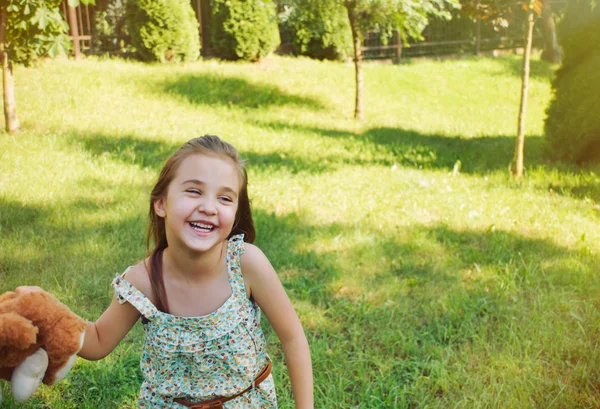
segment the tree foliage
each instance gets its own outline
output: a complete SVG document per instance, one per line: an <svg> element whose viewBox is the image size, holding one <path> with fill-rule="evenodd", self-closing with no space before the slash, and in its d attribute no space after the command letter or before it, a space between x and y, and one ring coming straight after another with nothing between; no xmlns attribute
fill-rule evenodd
<svg viewBox="0 0 600 409"><path fill-rule="evenodd" d="M127 4L128 22L129 31L133 44L142 60L166 62L193 61L197 60L200 54L199 25L189 1L185 0L129 0Z"/></svg>
<svg viewBox="0 0 600 409"><path fill-rule="evenodd" d="M515 8L521 8L526 11L531 7L537 15L541 15L543 4L541 0L462 0L462 12L476 19L489 20L497 27L507 27L511 22L511 18L514 14Z"/></svg>
<svg viewBox="0 0 600 409"><path fill-rule="evenodd" d="M211 32L211 41L218 56L225 59L234 60L243 59L241 60L255 61L264 57L274 50L280 43L279 33L277 23L275 5L271 0L213 0Z"/></svg>
<svg viewBox="0 0 600 409"><path fill-rule="evenodd" d="M460 6L457 0L337 0L348 10L353 12L357 17L358 28L363 38L367 31L374 31L380 34L384 40L390 38L394 31L398 31L402 39L406 42L409 37L418 40L422 40L422 32L428 24L430 17L435 16L448 19L452 17L448 8L456 8Z"/></svg>
<svg viewBox="0 0 600 409"><path fill-rule="evenodd" d="M283 32L289 32L294 54L307 56L319 59L345 59L352 54L352 38L346 11L340 4L319 0L280 0L278 6L280 10L279 16L280 26Z"/></svg>
<svg viewBox="0 0 600 409"><path fill-rule="evenodd" d="M557 28L560 43L564 52L563 62L553 81L553 98L547 110L547 118L545 124L545 130L552 157L570 162L581 163L592 161L600 161L600 117L597 113L600 101L600 6L589 0L571 0L567 6L564 18Z"/></svg>
<svg viewBox="0 0 600 409"><path fill-rule="evenodd" d="M37 58L45 55L54 56L67 53L71 46L70 41L67 36L68 27L59 10L60 0L0 0L0 9L6 16L5 49L11 62L29 64Z"/></svg>

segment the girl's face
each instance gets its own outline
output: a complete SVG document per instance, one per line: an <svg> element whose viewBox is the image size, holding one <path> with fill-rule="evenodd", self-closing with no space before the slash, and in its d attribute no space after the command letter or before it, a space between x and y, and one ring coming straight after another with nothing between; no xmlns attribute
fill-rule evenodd
<svg viewBox="0 0 600 409"><path fill-rule="evenodd" d="M232 231L238 206L240 186L240 180L237 167L233 161L227 158L200 154L195 154L189 156L182 161L176 174L169 186L166 197L154 202L154 209L159 217L165 218L165 226L168 246L183 246L198 252L203 252L211 249L226 239Z"/></svg>

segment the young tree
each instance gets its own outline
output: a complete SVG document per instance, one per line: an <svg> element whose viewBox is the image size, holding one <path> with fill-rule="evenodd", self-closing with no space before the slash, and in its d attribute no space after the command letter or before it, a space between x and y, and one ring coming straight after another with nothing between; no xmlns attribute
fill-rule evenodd
<svg viewBox="0 0 600 409"><path fill-rule="evenodd" d="M16 132L20 126L17 116L16 109L12 69L14 63L29 64L38 57L45 55L55 56L66 53L71 45L67 35L68 26L63 19L58 8L62 0L0 0L0 57L2 62L5 126L7 132ZM69 0L70 7L76 7L80 0Z"/></svg>
<svg viewBox="0 0 600 409"><path fill-rule="evenodd" d="M395 31L399 33L401 40L406 42L409 37L418 40L422 39L421 33L426 26L431 15L446 18L451 18L448 7L459 7L458 0L336 0L336 2L346 8L353 41L353 57L355 68L355 107L354 118L359 119L363 118L362 101L363 80L362 75L362 43L368 30L377 30L383 39L387 40Z"/></svg>
<svg viewBox="0 0 600 409"><path fill-rule="evenodd" d="M526 33L526 43L523 56L522 81L518 118L517 135L513 163L511 167L511 174L518 180L523 176L524 158L525 122L530 71L530 60L533 37L534 19L535 15L541 15L542 4L541 0L469 0L463 2L463 12L475 18L485 19L489 19L497 26L507 26L514 15L513 10L515 5L519 6L525 10L528 14Z"/></svg>

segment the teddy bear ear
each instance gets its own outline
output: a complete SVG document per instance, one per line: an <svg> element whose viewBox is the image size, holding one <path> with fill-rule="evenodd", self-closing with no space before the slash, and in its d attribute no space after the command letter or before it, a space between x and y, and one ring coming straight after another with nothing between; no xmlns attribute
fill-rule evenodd
<svg viewBox="0 0 600 409"><path fill-rule="evenodd" d="M16 401L21 403L30 398L37 389L45 374L49 362L47 353L42 349L38 349L34 354L30 356L18 366L14 370L11 381L11 387L12 393Z"/></svg>

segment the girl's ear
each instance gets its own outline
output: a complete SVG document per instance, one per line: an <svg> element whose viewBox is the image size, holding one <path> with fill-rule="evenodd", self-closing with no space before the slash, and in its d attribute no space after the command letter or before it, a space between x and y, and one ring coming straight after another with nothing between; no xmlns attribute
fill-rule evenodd
<svg viewBox="0 0 600 409"><path fill-rule="evenodd" d="M164 207L164 201L161 197L161 199L156 200L153 204L155 212L158 216L164 218L166 214Z"/></svg>

